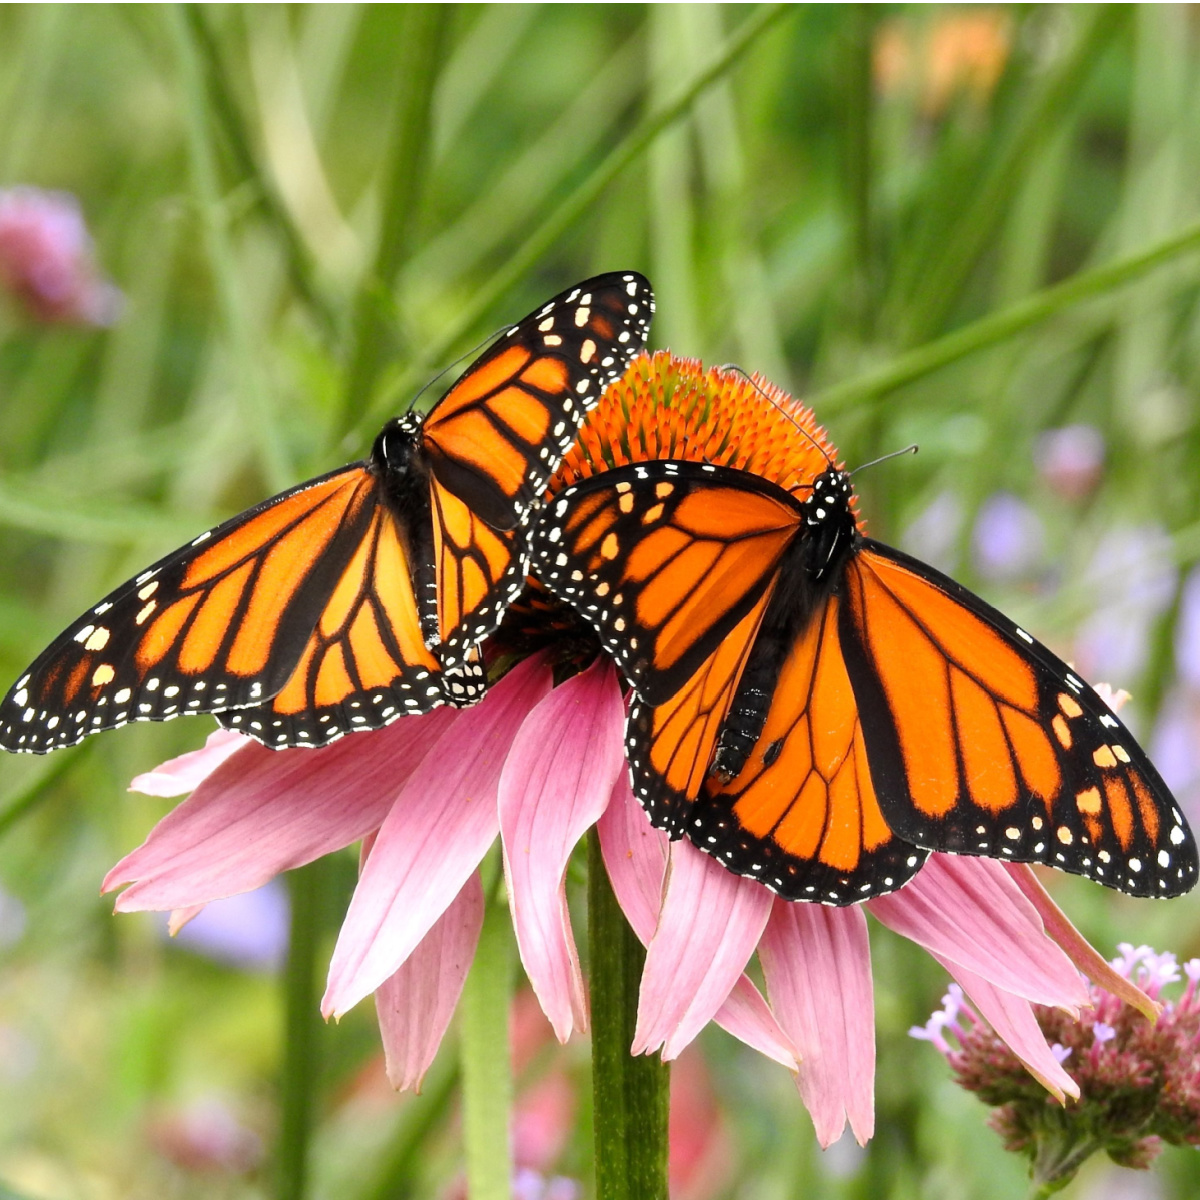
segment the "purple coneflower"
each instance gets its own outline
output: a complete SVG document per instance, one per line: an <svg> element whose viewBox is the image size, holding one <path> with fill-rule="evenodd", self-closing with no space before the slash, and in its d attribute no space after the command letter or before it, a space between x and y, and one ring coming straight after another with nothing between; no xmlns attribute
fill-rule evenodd
<svg viewBox="0 0 1200 1200"><path fill-rule="evenodd" d="M633 1051L675 1059L710 1020L793 1072L823 1146L839 1138L847 1122L861 1143L873 1135L874 1013L866 914L925 948L946 967L1025 1069L1060 1101L1078 1090L1038 1027L1035 1004L1077 1015L1091 1000L1079 970L1149 1012L1151 1002L1088 947L1025 867L935 853L907 887L861 906L838 908L782 901L753 880L734 875L686 841L672 842L654 828L632 795L623 750L625 702L615 669L603 656L554 687L556 652L552 644L517 663L473 709L441 709L321 748L275 751L228 733L134 781L134 787L161 795L195 789L105 880L105 891L133 881L117 900L117 910L186 910L260 885L276 874L361 840L362 871L333 955L322 1011L336 1017L374 992L392 1083L414 1088L430 1065L451 1017L479 938L485 902L478 868L499 834L510 910L525 972L559 1040L588 1027L587 993L566 907L565 874L575 844L594 824L614 894L646 952ZM749 465L779 480L820 449L796 442L795 421L820 438L810 413L781 393L759 390L738 376L661 355L637 360L596 410L562 472L575 478L609 462L667 455ZM756 951L766 986L766 997L744 972Z"/></svg>

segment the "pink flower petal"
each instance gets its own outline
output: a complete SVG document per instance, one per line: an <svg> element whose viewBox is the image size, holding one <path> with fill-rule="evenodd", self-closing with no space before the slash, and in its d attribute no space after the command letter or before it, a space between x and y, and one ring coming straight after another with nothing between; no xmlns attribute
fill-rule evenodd
<svg viewBox="0 0 1200 1200"><path fill-rule="evenodd" d="M606 867L616 898L635 933L644 945L650 942L657 926L669 846L667 834L653 828L632 792L627 772L622 772L613 790L612 799L597 827ZM730 1034L792 1071L797 1069L797 1053L752 981L743 974L713 1020Z"/></svg>
<svg viewBox="0 0 1200 1200"><path fill-rule="evenodd" d="M622 911L639 940L647 946L654 935L663 898L663 885L670 844L665 832L655 829L633 794L627 771L623 772L614 785L611 801L598 823L598 834L609 880Z"/></svg>
<svg viewBox="0 0 1200 1200"><path fill-rule="evenodd" d="M375 990L375 1002L382 1037L388 1078L396 1090L420 1089L421 1081L434 1059L458 1001L477 945L486 905L478 872L471 875L457 896L416 947L401 967Z"/></svg>
<svg viewBox="0 0 1200 1200"><path fill-rule="evenodd" d="M411 774L383 822L352 899L333 954L322 1010L326 1017L341 1015L396 972L452 901L481 860L498 833L497 793L501 771L515 735L533 706L551 689L551 670L541 655L519 664L474 707L460 712L452 728L436 743Z"/></svg>
<svg viewBox="0 0 1200 1200"><path fill-rule="evenodd" d="M724 1004L758 943L772 908L772 894L755 881L735 874L685 840L672 843L666 889L657 928L650 943L641 982L633 1054L651 1052L662 1046L664 1060L675 1059Z"/></svg>
<svg viewBox="0 0 1200 1200"><path fill-rule="evenodd" d="M203 748L169 759L152 770L138 775L130 783L128 791L162 797L173 797L191 792L220 765L234 753L253 740L237 732L219 728L209 734Z"/></svg>
<svg viewBox="0 0 1200 1200"><path fill-rule="evenodd" d="M1028 864L1005 863L1006 870L1039 914L1048 936L1059 945L1079 970L1104 989L1134 1007L1153 1023L1164 1008L1134 983L1118 973L1083 937L1046 891Z"/></svg>
<svg viewBox="0 0 1200 1200"><path fill-rule="evenodd" d="M1078 1099L1080 1094L1079 1087L1053 1055L1038 1024L1030 1002L996 986L957 963L934 953L934 957L957 979L968 996L995 1031L1025 1065L1033 1076L1063 1104L1066 1094Z"/></svg>
<svg viewBox="0 0 1200 1200"><path fill-rule="evenodd" d="M1091 1003L1084 981L1058 946L1047 937L1038 914L1000 863L989 859L934 853L916 877L900 891L868 901L866 907L886 926L1005 990L1033 1002L1075 1010Z"/></svg>
<svg viewBox="0 0 1200 1200"><path fill-rule="evenodd" d="M874 1132L874 1098L875 1048L873 994L866 920L860 906L836 908L816 904L788 903L777 898L758 950L772 1009L800 1055L798 1085L821 1145L826 1148L841 1136L847 1120L859 1144L865 1144Z"/></svg>
<svg viewBox="0 0 1200 1200"><path fill-rule="evenodd" d="M144 844L120 861L106 876L101 890L110 891L127 881L136 880L116 901L117 912L185 908L256 888L283 870L295 868L354 842L381 824L402 785L433 744L460 718L457 710L442 708L422 716L406 717L379 731L351 735L326 748L271 750L249 739L197 787L193 794L154 827Z"/></svg>
<svg viewBox="0 0 1200 1200"><path fill-rule="evenodd" d="M201 913L206 906L201 904L188 907L172 910L168 919L168 934L173 938L193 919Z"/></svg>
<svg viewBox="0 0 1200 1200"><path fill-rule="evenodd" d="M616 779L625 773L623 736L624 706L615 670L608 658L600 658L591 668L558 686L530 712L515 739L499 780L498 808L511 910L520 956L531 985L560 1042L566 1043L573 1029L587 1030L587 1012L584 986L569 918L564 885L567 864L576 842L606 809Z"/></svg>

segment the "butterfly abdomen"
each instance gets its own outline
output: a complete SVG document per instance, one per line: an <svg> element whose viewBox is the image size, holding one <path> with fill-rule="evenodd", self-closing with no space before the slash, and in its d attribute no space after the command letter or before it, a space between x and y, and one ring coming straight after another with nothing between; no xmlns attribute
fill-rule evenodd
<svg viewBox="0 0 1200 1200"><path fill-rule="evenodd" d="M439 639L432 509L430 499L430 468L421 443L421 416L411 413L405 417L394 419L387 424L376 438L370 458L371 469L381 480L386 505L396 519L396 527L406 542L405 548L417 599L423 636L428 644L435 645Z"/></svg>

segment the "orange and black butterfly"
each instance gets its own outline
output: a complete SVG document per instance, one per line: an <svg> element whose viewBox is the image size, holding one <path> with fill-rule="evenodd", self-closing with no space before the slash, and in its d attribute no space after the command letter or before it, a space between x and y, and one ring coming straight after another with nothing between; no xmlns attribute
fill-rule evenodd
<svg viewBox="0 0 1200 1200"><path fill-rule="evenodd" d="M656 825L693 843L788 899L845 905L900 888L934 850L1052 865L1136 895L1168 897L1186 892L1197 879L1197 848L1176 802L1129 732L1087 683L1028 633L952 580L917 560L863 536L855 519L849 475L830 464L798 498L777 484L740 470L689 461L651 461L602 472L559 493L540 514L531 543L531 567L552 592L587 618L632 685L626 745L636 793Z"/></svg>
<svg viewBox="0 0 1200 1200"><path fill-rule="evenodd" d="M495 626L525 577L527 522L586 413L644 344L654 304L645 278L623 271L595 277L564 292L500 336L425 415L413 412L384 426L369 457L271 498L197 538L117 589L72 625L42 653L0 704L0 746L11 751L47 752L133 720L165 720L185 713L216 712L221 723L275 747L325 744L348 732L379 727L402 715L480 699L486 684L476 644Z"/></svg>

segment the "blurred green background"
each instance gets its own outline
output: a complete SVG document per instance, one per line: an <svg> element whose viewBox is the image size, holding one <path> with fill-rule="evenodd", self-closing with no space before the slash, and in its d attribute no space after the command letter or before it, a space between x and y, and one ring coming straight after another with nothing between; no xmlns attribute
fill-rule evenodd
<svg viewBox="0 0 1200 1200"><path fill-rule="evenodd" d="M1133 692L1130 720L1196 819L1200 749L1200 272L1200 18L1183 6L1110 7L392 6L197 7L0 8L0 188L27 185L73 193L93 232L98 269L125 297L105 327L43 319L16 298L0 307L0 678L5 687L54 633L112 586L187 537L271 492L363 453L377 427L450 359L569 283L602 269L640 268L659 296L652 346L757 370L813 401L850 466L916 441L921 449L858 478L870 531L949 569L1097 678ZM124 791L131 776L202 741L209 720L127 728L55 757L0 761L0 1193L40 1199L280 1195L273 1170L285 1036L287 889L280 884L174 944L152 917L115 917L96 891L105 872L170 805ZM1025 1191L1023 1164L1004 1155L979 1103L952 1085L942 1059L905 1033L935 1008L946 979L930 959L876 927L879 1134L864 1153L846 1140L822 1155L787 1075L710 1029L676 1071L678 1198L1016 1197ZM308 1192L315 1197L461 1196L452 1035L421 1098L391 1095L369 1010L319 1032ZM525 999L518 1004L519 1093L532 1197L590 1195L587 1042L557 1049ZM1054 893L1106 956L1123 940L1200 954L1200 901L1139 902L1063 877ZM1188 1197L1200 1192L1197 1156L1169 1150L1148 1176L1091 1163L1067 1196ZM322 969L356 872L349 854L324 872Z"/></svg>

